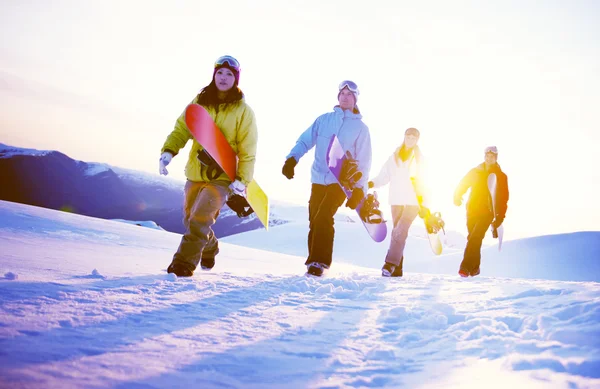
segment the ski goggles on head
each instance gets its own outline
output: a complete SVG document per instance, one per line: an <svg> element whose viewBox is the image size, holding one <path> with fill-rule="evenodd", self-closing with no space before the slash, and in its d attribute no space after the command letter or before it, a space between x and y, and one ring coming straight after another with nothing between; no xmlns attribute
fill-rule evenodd
<svg viewBox="0 0 600 389"><path fill-rule="evenodd" d="M490 153L498 155L498 150L496 146L488 146L490 147L486 147L484 153L486 154Z"/></svg>
<svg viewBox="0 0 600 389"><path fill-rule="evenodd" d="M340 91L344 89L344 88L348 88L349 90L357 95L361 94L359 92L359 90L357 84L352 81L348 80L345 80L340 83L338 88L339 90Z"/></svg>
<svg viewBox="0 0 600 389"><path fill-rule="evenodd" d="M409 128L405 131L405 136L408 135L412 135L418 137L420 137L420 132L415 128L411 128L413 127Z"/></svg>
<svg viewBox="0 0 600 389"><path fill-rule="evenodd" d="M239 73L241 68L239 63L234 57L227 55L218 58L215 62L214 67L216 68L228 65L227 66L233 69Z"/></svg>

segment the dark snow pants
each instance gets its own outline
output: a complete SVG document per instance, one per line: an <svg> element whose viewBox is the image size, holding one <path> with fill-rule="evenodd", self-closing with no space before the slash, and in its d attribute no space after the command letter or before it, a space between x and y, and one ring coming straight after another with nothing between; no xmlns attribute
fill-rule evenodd
<svg viewBox="0 0 600 389"><path fill-rule="evenodd" d="M473 215L467 215L467 225L468 231L467 244L464 253L463 260L460 266L461 269L469 273L473 272L478 269L479 269L481 260L481 250L482 242L488 229L490 226L494 216L491 214Z"/></svg>
<svg viewBox="0 0 600 389"><path fill-rule="evenodd" d="M173 258L173 262L185 263L193 272L202 258L214 258L218 251L218 241L214 234L212 227L216 221L221 209L227 200L227 196L229 192L226 182L211 183L205 182L197 182L187 181L185 186L184 213L183 223L186 230L182 237L179 247Z"/></svg>
<svg viewBox="0 0 600 389"><path fill-rule="evenodd" d="M334 216L339 208L346 199L344 192L338 184L325 185L313 184L309 204L309 223L308 246L308 257L305 264L316 262L323 264L329 267L332 261L332 257L335 231L334 226Z"/></svg>

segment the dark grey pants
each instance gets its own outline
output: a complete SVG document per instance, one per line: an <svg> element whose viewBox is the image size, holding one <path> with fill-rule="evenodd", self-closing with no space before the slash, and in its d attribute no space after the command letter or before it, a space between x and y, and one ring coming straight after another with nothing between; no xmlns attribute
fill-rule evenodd
<svg viewBox="0 0 600 389"><path fill-rule="evenodd" d="M493 219L493 215L491 214L477 215L467 215L467 225L468 231L467 244L465 248L463 260L459 268L469 273L479 269L481 260L481 250L482 242Z"/></svg>
<svg viewBox="0 0 600 389"><path fill-rule="evenodd" d="M409 230L412 223L415 219L419 211L419 207L410 205L402 206L393 205L391 209L392 212L393 228L391 235L390 246L387 253L385 261L398 267L402 265L403 254Z"/></svg>

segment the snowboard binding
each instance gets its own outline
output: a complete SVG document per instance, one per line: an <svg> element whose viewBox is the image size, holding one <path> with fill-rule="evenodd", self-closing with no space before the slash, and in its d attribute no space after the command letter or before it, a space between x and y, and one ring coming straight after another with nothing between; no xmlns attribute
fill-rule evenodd
<svg viewBox="0 0 600 389"><path fill-rule="evenodd" d="M207 168L207 175L210 180L214 180L224 173L223 169L219 165L209 154L206 149L201 149L203 150L198 150L198 154L197 156L198 160L201 164Z"/></svg>
<svg viewBox="0 0 600 389"><path fill-rule="evenodd" d="M437 233L441 230L445 233L444 229L445 223L441 217L441 213L439 212L434 212L436 213L431 213L425 220L425 222L428 234L433 234Z"/></svg>
<svg viewBox="0 0 600 389"><path fill-rule="evenodd" d="M363 221L367 223L374 224L385 223L382 212L378 208L380 204L377 198L376 192L373 194L368 194L364 200L362 206L360 210L360 216Z"/></svg>
<svg viewBox="0 0 600 389"><path fill-rule="evenodd" d="M341 185L351 190L355 188L356 184L362 177L362 173L358 169L358 161L352 158L351 152L347 151L346 154L346 160L343 162L340 173L339 181Z"/></svg>

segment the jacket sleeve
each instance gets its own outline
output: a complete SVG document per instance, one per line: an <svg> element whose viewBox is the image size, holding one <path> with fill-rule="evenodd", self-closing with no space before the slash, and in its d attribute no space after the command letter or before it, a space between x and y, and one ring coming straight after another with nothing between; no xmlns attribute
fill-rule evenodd
<svg viewBox="0 0 600 389"><path fill-rule="evenodd" d="M456 198L458 197L462 198L462 197L471 186L473 185L474 181L474 177L475 171L472 169L463 177L456 189L454 193L454 197Z"/></svg>
<svg viewBox="0 0 600 389"><path fill-rule="evenodd" d="M502 179L499 183L497 190L498 200L496 212L497 214L496 216L504 220L507 210L507 205L509 198L509 192L507 176L503 172Z"/></svg>
<svg viewBox="0 0 600 389"><path fill-rule="evenodd" d="M315 121L308 129L304 131L298 139L295 146L292 149L286 158L294 157L297 163L300 159L303 156L311 149L315 146L317 138L317 134L320 121L320 117L315 120Z"/></svg>
<svg viewBox="0 0 600 389"><path fill-rule="evenodd" d="M185 122L185 109L175 122L174 130L170 133L165 141L161 150L161 153L166 152L170 152L174 156L178 154L180 149L182 149L192 137L192 136ZM189 104L195 103L197 101L195 99Z"/></svg>
<svg viewBox="0 0 600 389"><path fill-rule="evenodd" d="M253 180L254 169L256 157L258 134L254 112L250 107L246 106L241 119L236 135L236 141L238 148L237 157L238 155L238 163L236 179L247 185Z"/></svg>
<svg viewBox="0 0 600 389"><path fill-rule="evenodd" d="M391 179L390 169L394 167L390 165L394 163L394 157L392 156L387 160L381 168L379 174L374 178L370 180L374 183L374 188L378 188L383 186L389 183Z"/></svg>
<svg viewBox="0 0 600 389"><path fill-rule="evenodd" d="M370 134L367 126L365 125L364 129L360 132L355 144L356 152L355 158L358 162L359 169L362 173L362 177L357 183L356 188L363 188L366 192L368 179L371 167L372 159L372 155Z"/></svg>

